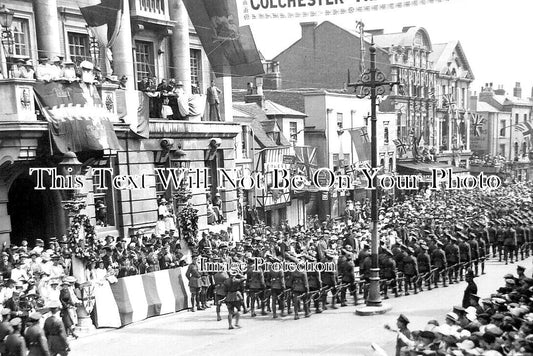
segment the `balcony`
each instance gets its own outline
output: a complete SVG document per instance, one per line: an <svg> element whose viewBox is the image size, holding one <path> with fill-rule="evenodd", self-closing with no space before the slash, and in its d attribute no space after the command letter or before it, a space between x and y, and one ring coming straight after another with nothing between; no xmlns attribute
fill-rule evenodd
<svg viewBox="0 0 533 356"><path fill-rule="evenodd" d="M170 20L168 4L168 0L134 0L130 1L131 7L131 17L134 23L138 25L160 26L172 28L173 24Z"/></svg>

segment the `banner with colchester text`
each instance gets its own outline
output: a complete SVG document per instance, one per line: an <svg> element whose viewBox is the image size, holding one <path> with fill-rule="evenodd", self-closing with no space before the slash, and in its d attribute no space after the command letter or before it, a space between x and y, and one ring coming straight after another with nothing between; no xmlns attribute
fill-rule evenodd
<svg viewBox="0 0 533 356"><path fill-rule="evenodd" d="M450 1L448 0L237 0L239 12L239 21L244 24L248 24L261 20L286 19L296 19L303 22L307 18L315 18L331 16L352 15L363 12L407 8L430 4L440 3Z"/></svg>

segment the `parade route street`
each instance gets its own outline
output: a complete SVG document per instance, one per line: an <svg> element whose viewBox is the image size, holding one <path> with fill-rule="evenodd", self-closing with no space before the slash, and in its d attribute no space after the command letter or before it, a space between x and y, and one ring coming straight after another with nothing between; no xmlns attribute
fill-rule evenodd
<svg viewBox="0 0 533 356"><path fill-rule="evenodd" d="M71 342L72 355L77 356L162 355L367 355L372 355L370 343L375 342L386 350L389 355L394 355L396 333L385 330L384 325L388 323L395 327L395 321L399 314L403 313L411 320L410 329L415 330L423 329L428 320L435 319L442 323L445 315L455 305L460 305L466 283L462 282L445 288L441 287L415 295L397 298L393 297L385 302L392 304L392 310L385 315L373 316L355 316L353 306L330 310L295 321L292 316L274 320L271 314L251 319L249 312L241 319L242 329L228 330L225 307L223 307L223 320L217 323L214 306L205 311L190 312L184 311L179 313L153 318L115 330L99 330L93 335L85 336ZM493 261L488 261L486 269L486 274L475 279L479 289L478 294L484 299L504 284L503 276L508 273L516 274L516 264L507 265ZM530 276L533 257L519 263L527 268L526 275Z"/></svg>

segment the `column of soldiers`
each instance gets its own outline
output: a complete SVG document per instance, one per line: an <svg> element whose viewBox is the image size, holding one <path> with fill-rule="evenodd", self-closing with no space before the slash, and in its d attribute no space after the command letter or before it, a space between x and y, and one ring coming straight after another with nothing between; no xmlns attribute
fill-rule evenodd
<svg viewBox="0 0 533 356"><path fill-rule="evenodd" d="M380 209L380 232L379 263L382 294L387 299L390 292L398 296L446 286L463 280L466 272L471 269L475 275L484 274L486 259L492 256L506 263L529 257L532 250L533 226L533 213L530 200L519 200L519 196L530 196L532 191L528 185L519 189L503 187L501 192L487 194L480 191L436 193L425 199L420 195L408 197L405 201ZM247 270L233 273L234 280L239 281L241 300L231 300L234 315L242 308L244 313L250 312L251 316L271 314L275 319L294 313L294 319L311 316L312 312L319 313L329 308L348 305L349 298L357 305L359 293L366 300L372 262L369 246L370 233L368 221L358 221L349 225L330 221L321 223L314 222L310 227L283 228L277 231L263 225L246 227L244 240L235 244L199 243L210 248L198 249L196 257L223 263L235 262L247 265ZM271 262L332 262L336 269L326 272L255 269L256 258ZM233 277L230 272L211 273L205 280L208 299L214 295L218 321L222 304L228 301L229 287L225 283ZM198 304L195 283L201 279L190 279L194 305L204 307L205 298ZM191 265L187 274L194 274L196 267Z"/></svg>

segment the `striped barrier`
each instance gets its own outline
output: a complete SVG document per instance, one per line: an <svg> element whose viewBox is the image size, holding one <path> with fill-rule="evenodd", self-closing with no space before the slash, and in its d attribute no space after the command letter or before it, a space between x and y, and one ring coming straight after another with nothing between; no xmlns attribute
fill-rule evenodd
<svg viewBox="0 0 533 356"><path fill-rule="evenodd" d="M121 278L114 284L105 283L95 288L96 327L119 327L154 316L177 312L188 308L188 302L190 298L190 292L188 286L188 281L185 276L186 268L178 268Z"/></svg>

